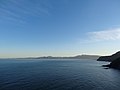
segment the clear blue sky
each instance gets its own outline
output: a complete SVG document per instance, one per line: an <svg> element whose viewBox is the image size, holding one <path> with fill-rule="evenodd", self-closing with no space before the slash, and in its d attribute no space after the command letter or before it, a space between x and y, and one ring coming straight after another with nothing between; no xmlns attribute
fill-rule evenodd
<svg viewBox="0 0 120 90"><path fill-rule="evenodd" d="M111 54L119 50L120 48L120 0L0 0L0 57L19 57L40 56L46 56L50 55L55 56L68 56L82 54L91 54L106 55Z"/></svg>

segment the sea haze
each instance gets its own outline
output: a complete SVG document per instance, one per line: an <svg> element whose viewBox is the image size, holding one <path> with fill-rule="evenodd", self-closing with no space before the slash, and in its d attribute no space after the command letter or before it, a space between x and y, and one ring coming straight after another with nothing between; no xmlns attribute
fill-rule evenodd
<svg viewBox="0 0 120 90"><path fill-rule="evenodd" d="M120 71L112 69L105 69L100 65L107 64L109 63L107 62L100 62L93 60L71 60L47 60L11 60L7 59L5 60L0 60L0 90L119 90L120 88Z"/></svg>

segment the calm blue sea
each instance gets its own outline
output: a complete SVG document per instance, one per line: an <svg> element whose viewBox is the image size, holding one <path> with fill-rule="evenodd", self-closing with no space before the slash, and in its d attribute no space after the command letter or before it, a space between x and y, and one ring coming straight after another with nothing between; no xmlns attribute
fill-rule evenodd
<svg viewBox="0 0 120 90"><path fill-rule="evenodd" d="M120 90L120 72L119 70L111 69L104 69L101 65L109 63L107 62L98 62L94 60L11 60L7 59L9 60L0 60L0 90Z"/></svg>

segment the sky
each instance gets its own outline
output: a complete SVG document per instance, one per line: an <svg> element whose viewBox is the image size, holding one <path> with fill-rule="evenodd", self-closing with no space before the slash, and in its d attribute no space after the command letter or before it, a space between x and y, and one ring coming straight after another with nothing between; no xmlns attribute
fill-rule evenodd
<svg viewBox="0 0 120 90"><path fill-rule="evenodd" d="M115 53L115 52L120 50L120 0L0 0L0 58L22 57L26 57L49 56L71 56L83 54L98 55L109 55Z"/></svg>

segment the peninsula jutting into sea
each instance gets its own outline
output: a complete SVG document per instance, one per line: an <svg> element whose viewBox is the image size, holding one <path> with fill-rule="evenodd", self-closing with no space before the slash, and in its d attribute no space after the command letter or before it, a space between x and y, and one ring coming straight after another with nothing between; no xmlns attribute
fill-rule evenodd
<svg viewBox="0 0 120 90"><path fill-rule="evenodd" d="M120 69L120 51L116 52L116 53L109 56L103 56L98 58L97 61L107 61L111 63L107 65L102 65L105 67L113 68Z"/></svg>

